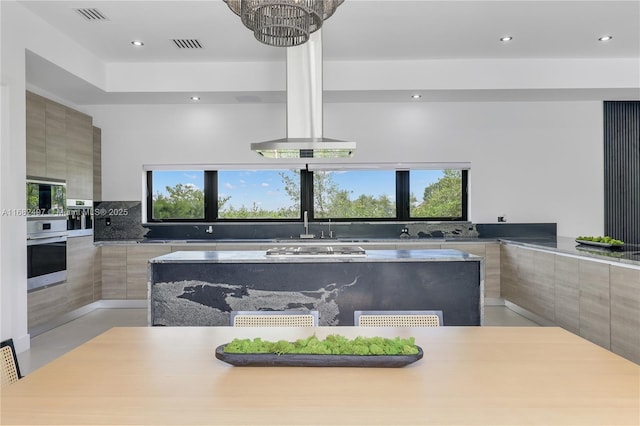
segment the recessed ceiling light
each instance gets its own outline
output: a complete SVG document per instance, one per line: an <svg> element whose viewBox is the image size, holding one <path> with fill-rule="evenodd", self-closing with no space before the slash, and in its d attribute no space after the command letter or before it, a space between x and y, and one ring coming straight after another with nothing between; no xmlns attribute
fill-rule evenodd
<svg viewBox="0 0 640 426"><path fill-rule="evenodd" d="M609 35L604 35L606 36L601 36L599 39L599 41L610 41L613 37Z"/></svg>
<svg viewBox="0 0 640 426"><path fill-rule="evenodd" d="M200 97L198 96L192 96L189 98L193 101L199 101L200 99Z"/></svg>
<svg viewBox="0 0 640 426"><path fill-rule="evenodd" d="M423 96L419 94L414 94L410 96L414 99L419 99Z"/></svg>
<svg viewBox="0 0 640 426"><path fill-rule="evenodd" d="M144 45L144 43L142 41L138 40L134 40L132 41L131 42L131 43L133 46L140 47Z"/></svg>
<svg viewBox="0 0 640 426"><path fill-rule="evenodd" d="M514 38L511 36L504 36L500 38L500 41L505 42L511 41Z"/></svg>

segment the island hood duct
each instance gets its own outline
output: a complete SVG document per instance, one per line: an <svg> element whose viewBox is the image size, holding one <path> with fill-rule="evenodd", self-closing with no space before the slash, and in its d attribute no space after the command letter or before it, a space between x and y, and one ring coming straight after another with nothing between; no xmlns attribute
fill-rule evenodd
<svg viewBox="0 0 640 426"><path fill-rule="evenodd" d="M267 158L345 158L353 156L356 148L355 142L323 138L322 67L322 46L321 29L311 34L309 41L301 45L287 48L287 138L279 139L250 144L252 150Z"/></svg>

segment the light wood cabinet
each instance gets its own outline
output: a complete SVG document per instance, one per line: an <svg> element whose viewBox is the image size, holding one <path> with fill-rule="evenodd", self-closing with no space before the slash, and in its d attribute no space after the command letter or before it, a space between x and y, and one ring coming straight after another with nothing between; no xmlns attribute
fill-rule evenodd
<svg viewBox="0 0 640 426"><path fill-rule="evenodd" d="M611 265L610 270L610 286L611 350L640 364L640 270L620 267Z"/></svg>
<svg viewBox="0 0 640 426"><path fill-rule="evenodd" d="M92 199L95 201L102 201L102 174L101 151L102 136L101 129L97 127L93 126L93 195Z"/></svg>
<svg viewBox="0 0 640 426"><path fill-rule="evenodd" d="M526 309L533 310L534 303L533 298L535 293L534 282L534 255L532 251L522 250L517 250L517 272L518 304Z"/></svg>
<svg viewBox="0 0 640 426"><path fill-rule="evenodd" d="M92 120L90 116L28 91L26 95L26 171L28 176L66 180L67 198L76 199L93 199L93 163L93 132ZM91 303L102 298L100 280L96 280L95 268L99 261L99 249L94 246L92 236L69 238L67 242L67 281L59 285L29 293L28 298L29 327L45 324L59 316Z"/></svg>
<svg viewBox="0 0 640 426"><path fill-rule="evenodd" d="M544 318L555 322L555 255L550 253L540 252L534 252L534 256L533 289L533 300L531 304L532 311Z"/></svg>
<svg viewBox="0 0 640 426"><path fill-rule="evenodd" d="M67 178L67 194L68 198L77 199L93 199L93 133L92 118L87 115L71 109L67 107L66 112L66 133L67 153L66 158Z"/></svg>
<svg viewBox="0 0 640 426"><path fill-rule="evenodd" d="M27 176L59 179L67 181L67 197L74 199L93 199L94 160L93 156L94 144L94 132L92 124L92 117L31 92L26 92L26 166Z"/></svg>
<svg viewBox="0 0 640 426"><path fill-rule="evenodd" d="M102 269L102 299L126 299L126 279L127 257L127 246L123 245L109 245L101 247Z"/></svg>
<svg viewBox="0 0 640 426"><path fill-rule="evenodd" d="M98 257L98 249L93 245L93 236L67 238L67 278L65 282L60 284L30 292L27 296L28 312L28 326L30 330L36 327L41 327L67 313L101 299L101 292L97 290L94 275L95 262Z"/></svg>
<svg viewBox="0 0 640 426"><path fill-rule="evenodd" d="M501 267L500 280L500 284L501 296L505 299L517 304L520 298L518 291L518 283L517 272L518 260L517 256L518 252L518 248L511 245L504 245L500 247L500 263Z"/></svg>
<svg viewBox="0 0 640 426"><path fill-rule="evenodd" d="M554 264L555 268L554 282L555 302L555 320L556 324L576 334L579 334L579 259L563 256L555 256L555 260Z"/></svg>
<svg viewBox="0 0 640 426"><path fill-rule="evenodd" d="M93 236L84 236L82 237L75 237L67 239L67 288L68 308L71 310L76 309L100 299L102 294L96 295L94 289L94 259L96 255L96 249L93 244Z"/></svg>
<svg viewBox="0 0 640 426"><path fill-rule="evenodd" d="M44 177L51 178L62 179L66 180L67 176L66 157L67 159L67 130L66 115L67 109L65 106L49 100L45 100L45 129L46 151L46 168Z"/></svg>
<svg viewBox="0 0 640 426"><path fill-rule="evenodd" d="M102 298L122 300L129 299L147 299L148 265L148 259L170 253L171 245L104 245L102 249Z"/></svg>
<svg viewBox="0 0 640 426"><path fill-rule="evenodd" d="M66 107L62 105L30 92L26 92L26 171L28 176L66 180L66 134L67 130L66 119Z"/></svg>
<svg viewBox="0 0 640 426"><path fill-rule="evenodd" d="M484 264L485 276L485 298L500 298L501 290L501 271L500 264L501 260L500 243L487 243L485 246L485 260Z"/></svg>
<svg viewBox="0 0 640 426"><path fill-rule="evenodd" d="M579 335L605 348L610 349L610 305L609 282L609 265L607 264L584 260L580 260L579 279L580 284L579 303Z"/></svg>
<svg viewBox="0 0 640 426"><path fill-rule="evenodd" d="M27 159L26 170L27 176L42 177L46 176L46 140L45 117L45 98L30 92L26 92L26 155Z"/></svg>
<svg viewBox="0 0 640 426"><path fill-rule="evenodd" d="M587 259L561 255L507 244L501 247L501 283L502 295L505 299L562 327L590 341L638 363L640 359L640 289L640 270L630 267Z"/></svg>
<svg viewBox="0 0 640 426"><path fill-rule="evenodd" d="M98 246L94 246L94 260L93 277L94 295L98 301L103 298L102 291L102 247Z"/></svg>
<svg viewBox="0 0 640 426"><path fill-rule="evenodd" d="M171 252L171 247L167 245L131 245L127 247L126 283L127 281L126 296L127 299L147 299L148 295L148 260Z"/></svg>
<svg viewBox="0 0 640 426"><path fill-rule="evenodd" d="M67 283L63 283L28 293L27 298L27 306L28 328L29 330L47 323L68 312Z"/></svg>

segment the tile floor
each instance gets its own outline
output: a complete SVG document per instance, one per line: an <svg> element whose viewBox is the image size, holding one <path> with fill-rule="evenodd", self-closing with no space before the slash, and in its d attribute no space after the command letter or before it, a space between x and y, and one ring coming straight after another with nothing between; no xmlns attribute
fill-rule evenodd
<svg viewBox="0 0 640 426"><path fill-rule="evenodd" d="M147 310L142 308L118 308L116 309L97 309L81 317L32 338L30 350L18 354L19 363L22 374L26 375L112 327L123 326L147 326ZM535 323L504 306L485 306L485 326L539 326Z"/></svg>

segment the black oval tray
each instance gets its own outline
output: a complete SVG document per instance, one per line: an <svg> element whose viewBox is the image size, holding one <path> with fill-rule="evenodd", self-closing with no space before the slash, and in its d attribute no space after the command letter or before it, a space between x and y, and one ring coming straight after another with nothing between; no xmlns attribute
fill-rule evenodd
<svg viewBox="0 0 640 426"><path fill-rule="evenodd" d="M574 240L580 244L597 247L610 248L621 248L625 245L623 244L613 244L598 242L586 240L576 239Z"/></svg>
<svg viewBox="0 0 640 426"><path fill-rule="evenodd" d="M418 354L412 355L323 355L301 354L285 354L281 355L273 354L232 354L223 352L226 345L221 345L216 348L215 354L216 358L220 360L236 366L274 367L279 366L324 367L402 367L417 361L423 357L423 349L418 346Z"/></svg>

